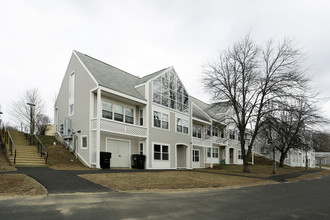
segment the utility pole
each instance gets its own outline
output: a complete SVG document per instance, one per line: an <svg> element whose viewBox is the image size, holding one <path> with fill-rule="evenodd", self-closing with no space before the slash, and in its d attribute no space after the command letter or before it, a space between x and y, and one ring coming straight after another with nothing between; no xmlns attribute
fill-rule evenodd
<svg viewBox="0 0 330 220"><path fill-rule="evenodd" d="M28 103L26 104L30 106L30 145L32 145L32 136L34 132L34 122L33 113L33 109L35 106L36 105L32 103Z"/></svg>

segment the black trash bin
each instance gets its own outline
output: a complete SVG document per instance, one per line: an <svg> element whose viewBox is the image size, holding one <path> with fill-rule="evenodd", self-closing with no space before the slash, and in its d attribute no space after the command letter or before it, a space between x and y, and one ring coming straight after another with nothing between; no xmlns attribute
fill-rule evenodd
<svg viewBox="0 0 330 220"><path fill-rule="evenodd" d="M100 167L103 169L110 169L110 165L111 153L109 152L100 152Z"/></svg>
<svg viewBox="0 0 330 220"><path fill-rule="evenodd" d="M145 160L146 156L144 155L137 154L133 154L132 157L132 168L143 169L145 168Z"/></svg>

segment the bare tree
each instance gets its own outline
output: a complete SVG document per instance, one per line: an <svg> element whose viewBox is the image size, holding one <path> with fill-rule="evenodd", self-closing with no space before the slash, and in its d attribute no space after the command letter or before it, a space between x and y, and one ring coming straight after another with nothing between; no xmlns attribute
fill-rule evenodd
<svg viewBox="0 0 330 220"><path fill-rule="evenodd" d="M41 114L37 116L36 123L37 130L39 135L45 135L45 134L49 129L50 119L47 115Z"/></svg>
<svg viewBox="0 0 330 220"><path fill-rule="evenodd" d="M28 103L32 103L36 105L33 107L32 116L32 117L34 124L31 129L38 127L37 126L36 122L39 121L40 116L46 114L44 114L45 104L41 97L39 92L37 89L33 88L33 89L26 90L16 101L13 101L10 107L10 111L9 113L14 123L19 127L23 126L25 127L29 127L31 118L31 109L29 105L26 104ZM31 132L34 133L34 130Z"/></svg>
<svg viewBox="0 0 330 220"><path fill-rule="evenodd" d="M252 147L264 120L263 119L266 113L266 106L273 101L280 101L282 97L294 96L302 91L308 81L305 76L305 72L302 67L303 61L303 55L299 49L296 49L293 41L286 39L276 45L271 41L267 42L263 47L258 45L247 36L245 38L237 42L230 48L219 54L219 58L205 67L203 82L206 90L210 92L215 106L221 101L226 100L232 105L233 113L229 118L235 125L239 131L241 148L243 163L243 172L249 172L248 161L251 154ZM246 133L250 133L251 137L250 141L246 143L245 137ZM245 149L246 144L249 146Z"/></svg>
<svg viewBox="0 0 330 220"><path fill-rule="evenodd" d="M309 98L308 96L299 96L301 97L296 97L288 102L276 106L272 106L272 111L265 118L264 124L261 128L261 132L266 139L271 140L276 150L280 152L280 162L279 166L283 167L286 156L291 149L300 149L306 151L306 160L307 158L307 152L312 149L313 137L313 131L320 125L327 121L319 114L318 109Z"/></svg>

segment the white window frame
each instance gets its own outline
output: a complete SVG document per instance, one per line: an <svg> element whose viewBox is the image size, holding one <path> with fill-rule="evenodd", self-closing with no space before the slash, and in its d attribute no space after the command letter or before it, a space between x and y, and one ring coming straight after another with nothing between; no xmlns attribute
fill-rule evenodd
<svg viewBox="0 0 330 220"><path fill-rule="evenodd" d="M178 117L176 119L176 125L175 129L176 133L184 134L185 135L189 135L190 126L189 125L189 120ZM179 122L181 119L181 125L179 125L183 128L182 129L181 131L178 131L178 128ZM186 126L183 126L183 121L187 122L187 128ZM187 134L186 132L185 134L184 129L186 127L188 130Z"/></svg>
<svg viewBox="0 0 330 220"><path fill-rule="evenodd" d="M192 154L193 154L192 157L193 162L200 162L200 150L198 149L193 149ZM196 157L194 152L198 152L198 161L196 161Z"/></svg>
<svg viewBox="0 0 330 220"><path fill-rule="evenodd" d="M158 110L154 110L153 113L153 120L152 127L155 128L165 130L170 130L170 115L168 113L164 113ZM154 119L155 112L159 113L160 115L160 119L159 117L160 123L160 127L155 126L155 117ZM166 115L167 117L167 128L163 128L163 116Z"/></svg>
<svg viewBox="0 0 330 220"><path fill-rule="evenodd" d="M144 143L143 142L139 142L139 154L142 155L144 154ZM142 150L141 152L141 148L142 146Z"/></svg>
<svg viewBox="0 0 330 220"><path fill-rule="evenodd" d="M144 125L143 109L140 109L139 112L139 125L142 126Z"/></svg>
<svg viewBox="0 0 330 220"><path fill-rule="evenodd" d="M242 152L239 148L237 151L237 156L238 154L237 158L240 160L244 159L242 157Z"/></svg>
<svg viewBox="0 0 330 220"><path fill-rule="evenodd" d="M102 114L102 118L108 120L114 121L118 123L130 124L134 125L135 119L135 111L134 107L124 105L119 103L115 103L111 101L106 100L102 100L102 104L103 102L111 104L111 119L104 117L103 116L103 111ZM123 117L123 121L115 120L115 116L114 107L115 105L118 106L122 107L123 112L122 112ZM133 117L133 123L127 123L126 120L126 109L130 109L133 110L133 114L129 117ZM102 105L102 112L103 110L103 103Z"/></svg>
<svg viewBox="0 0 330 220"><path fill-rule="evenodd" d="M219 158L219 148L215 147L213 147L212 152L212 158ZM217 157L213 156L216 154L217 154ZM215 150L216 148L217 152Z"/></svg>
<svg viewBox="0 0 330 220"><path fill-rule="evenodd" d="M169 162L170 160L170 144L154 143L152 145L152 157L154 161L164 161ZM154 154L155 156L155 145L159 145L160 147L160 159L155 159ZM168 148L168 153L167 151L168 157L167 161L166 159L163 159L163 153L164 155L163 148L165 146L169 147Z"/></svg>
<svg viewBox="0 0 330 220"><path fill-rule="evenodd" d="M209 146L207 149L207 158L211 158L211 148Z"/></svg>
<svg viewBox="0 0 330 220"><path fill-rule="evenodd" d="M86 135L82 135L80 138L81 141L80 148L85 150L88 149L88 136ZM86 138L86 142L87 146L85 148L83 145L83 139Z"/></svg>
<svg viewBox="0 0 330 220"><path fill-rule="evenodd" d="M75 88L75 71L74 71L69 74L69 90L68 88L69 94L69 116L75 115L74 114L74 104Z"/></svg>

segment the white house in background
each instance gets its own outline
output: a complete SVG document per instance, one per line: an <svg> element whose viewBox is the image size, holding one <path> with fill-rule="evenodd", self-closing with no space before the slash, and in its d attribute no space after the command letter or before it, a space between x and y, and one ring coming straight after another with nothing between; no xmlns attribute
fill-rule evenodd
<svg viewBox="0 0 330 220"><path fill-rule="evenodd" d="M308 164L308 167L315 168L316 161L315 160L315 151L312 147L311 149L307 150L307 153L305 150L297 149L291 149L289 150L285 159L284 162L285 165L296 167L305 167L306 165L306 160ZM273 159L273 150L265 143L261 144L261 142L258 142L254 148L254 153L257 155L263 156L270 159ZM278 161L280 160L280 152L276 150L275 153L275 160Z"/></svg>
<svg viewBox="0 0 330 220"><path fill-rule="evenodd" d="M73 51L69 64L62 82L55 106L55 134L57 138L67 143L76 156L88 167L100 168L100 152L112 152L111 167L132 167L131 154L142 154L146 156L145 169L174 169L183 168L187 169L202 168L220 163L233 164L242 164L239 141L236 131L221 120L231 110L226 104L216 112L210 105L190 96L173 67L166 68L141 78L128 73L82 53Z"/></svg>

